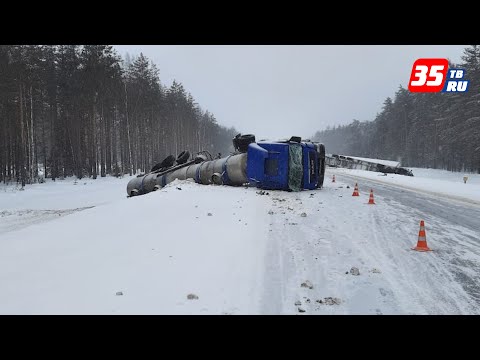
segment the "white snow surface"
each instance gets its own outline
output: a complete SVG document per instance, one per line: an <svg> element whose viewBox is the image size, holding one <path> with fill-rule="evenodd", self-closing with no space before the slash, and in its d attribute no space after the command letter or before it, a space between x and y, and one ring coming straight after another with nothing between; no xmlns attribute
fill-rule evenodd
<svg viewBox="0 0 480 360"><path fill-rule="evenodd" d="M352 197L352 191L341 178L355 176L436 193L478 199L480 177L472 175L467 184L463 184L462 174L448 174L430 170L413 169L415 178L398 175L381 176L373 172L341 169L327 169L324 189L294 193L267 190L263 195L253 188L199 185L191 181L176 181L153 193L126 199L126 186L130 178L100 178L96 180L67 180L27 186L23 192L9 186L0 187L0 314L341 314L480 314L479 305L450 272L443 254L450 254L452 241L462 243L461 255L471 264L480 264L480 256L475 244L465 240L478 237L478 233L462 227L444 226L433 218L426 222L427 238L435 251L426 253L412 251L411 247L416 245L420 219L416 210L380 196L375 196L376 205L368 205L368 190L361 188L360 197ZM467 274L472 268L458 265L459 269ZM352 266L358 268L360 275L351 275ZM338 175L336 184L330 181L333 174Z"/></svg>
<svg viewBox="0 0 480 360"><path fill-rule="evenodd" d="M267 205L251 191L242 188L203 186L187 181L170 183L165 189L144 196L126 198L127 179L120 181L113 179L84 186L82 191L65 191L65 187L75 188L70 181L59 184L47 184L43 190L40 184L21 192L1 194L3 208L16 209L18 215L26 211L19 208L26 205L29 192L32 197L29 209L38 207L48 209L50 200L54 209L59 206L61 197L66 208L97 204L94 208L86 209L72 215L6 232L0 235L0 314L150 314L257 313L265 243L267 239ZM15 217L13 210L3 210L3 217ZM186 299L189 294L198 295L198 300ZM10 202L12 198L20 201L14 204Z"/></svg>

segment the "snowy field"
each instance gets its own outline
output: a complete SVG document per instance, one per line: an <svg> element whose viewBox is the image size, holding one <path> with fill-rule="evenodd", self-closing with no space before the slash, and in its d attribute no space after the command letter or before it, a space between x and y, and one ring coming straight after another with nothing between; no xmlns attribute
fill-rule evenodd
<svg viewBox="0 0 480 360"><path fill-rule="evenodd" d="M0 184L0 235L4 232L21 228L35 223L39 223L67 215L96 206L109 203L120 198L120 189L125 188L130 178L119 179L112 177L99 178L95 180L89 179L76 180L72 178L61 180L52 181L48 178L44 184L27 185L25 190L21 191L19 186Z"/></svg>
<svg viewBox="0 0 480 360"><path fill-rule="evenodd" d="M380 314L480 314L480 238L476 220L461 222L479 214L479 206L466 200L475 199L480 186L478 175L473 176L463 185L462 174L452 175L430 170L413 169L415 178L398 175L379 176L372 172L328 168L324 189L294 193L272 191L260 192L256 189L198 185L190 181L178 181L157 192L126 199L126 186L130 178L102 178L95 180L66 180L28 186L22 192L11 186L0 186L0 314ZM410 250L416 245L420 219L425 219L428 244L435 251L422 253ZM460 215L451 224L440 214L454 209ZM370 187L374 187L376 205L367 205ZM353 184L359 181L360 197L352 197ZM454 205L450 205L444 195L459 197ZM415 206L415 201L431 204L424 208ZM336 183L330 182L333 174L337 176Z"/></svg>

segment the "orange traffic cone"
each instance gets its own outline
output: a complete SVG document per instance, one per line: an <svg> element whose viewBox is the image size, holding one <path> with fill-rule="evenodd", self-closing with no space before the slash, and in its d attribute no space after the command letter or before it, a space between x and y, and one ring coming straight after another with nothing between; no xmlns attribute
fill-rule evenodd
<svg viewBox="0 0 480 360"><path fill-rule="evenodd" d="M420 224L420 228L418 238L417 246L413 248L412 249L412 250L421 251L433 251L427 245L425 229L425 225L423 220L421 220Z"/></svg>
<svg viewBox="0 0 480 360"><path fill-rule="evenodd" d="M353 196L359 196L358 186L356 182L355 186L354 191L352 195Z"/></svg>
<svg viewBox="0 0 480 360"><path fill-rule="evenodd" d="M373 193L373 189L371 189L370 193L369 200L368 204L375 204L374 199Z"/></svg>
<svg viewBox="0 0 480 360"><path fill-rule="evenodd" d="M335 175L333 175L332 181L333 183L336 182L335 179Z"/></svg>

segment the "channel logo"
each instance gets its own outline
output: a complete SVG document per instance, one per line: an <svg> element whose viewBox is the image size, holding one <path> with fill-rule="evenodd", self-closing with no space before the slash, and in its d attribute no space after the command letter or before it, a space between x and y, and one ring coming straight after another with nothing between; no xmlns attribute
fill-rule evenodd
<svg viewBox="0 0 480 360"><path fill-rule="evenodd" d="M466 70L461 68L448 69L448 60L443 58L422 58L415 61L413 65L408 88L412 92L424 93L429 92L465 92L468 90L469 80L465 80Z"/></svg>

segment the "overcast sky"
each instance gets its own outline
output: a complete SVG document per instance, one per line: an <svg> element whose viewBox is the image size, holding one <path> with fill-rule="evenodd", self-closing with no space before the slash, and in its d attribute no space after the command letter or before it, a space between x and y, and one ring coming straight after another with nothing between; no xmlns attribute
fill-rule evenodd
<svg viewBox="0 0 480 360"><path fill-rule="evenodd" d="M297 135L306 138L329 125L350 123L353 119L372 120L380 110L386 97L393 97L400 85L407 88L413 62L418 58L427 57L449 58L452 62L460 62L465 45L317 45L313 46L297 45L269 46L265 45L194 45L190 46L154 45L114 45L120 55L137 55L141 52L159 66L161 82L169 87L174 79L182 83L204 110L208 110L214 114L220 124L228 127L233 126L242 133L254 133L258 138L282 138Z"/></svg>

